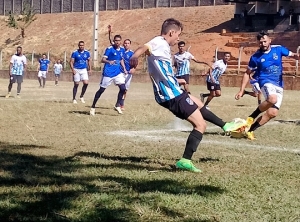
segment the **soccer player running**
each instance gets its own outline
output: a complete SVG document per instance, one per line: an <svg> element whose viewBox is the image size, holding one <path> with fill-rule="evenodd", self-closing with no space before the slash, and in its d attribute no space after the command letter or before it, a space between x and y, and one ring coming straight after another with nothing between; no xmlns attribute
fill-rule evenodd
<svg viewBox="0 0 300 222"><path fill-rule="evenodd" d="M138 59L145 51L148 55L148 71L153 84L154 94L156 102L163 107L169 109L177 118L185 119L193 125L193 129L190 134L187 140L185 150L183 156L176 164L177 168L194 172L200 172L202 171L194 166L191 160L193 155L202 139L203 134L206 128L206 120L215 124L221 127L226 131L232 131L239 128L238 124L232 123L226 123L204 107L200 100L181 89L180 85L185 83L185 79L176 79L172 69L172 59L170 47L176 45L183 28L182 24L177 20L171 18L164 21L161 28L161 35L154 38L150 41L136 50L130 61L130 65L135 68L138 66Z"/></svg>
<svg viewBox="0 0 300 222"><path fill-rule="evenodd" d="M210 68L206 81L207 85L207 89L211 92L206 94L202 93L200 95L201 101L204 102L204 98L207 97L207 99L204 104L204 105L208 107L208 105L213 98L216 97L220 97L221 95L221 89L219 80L220 76L224 73L227 67L227 64L230 59L230 55L231 56L229 52L226 52L224 55L223 59L219 60L218 60L214 63L212 67L213 69L211 70Z"/></svg>
<svg viewBox="0 0 300 222"><path fill-rule="evenodd" d="M122 39L120 35L115 35L113 40L114 44L106 49L101 62L105 64L103 70L103 72L99 90L95 94L92 106L91 105L90 115L95 115L95 107L97 102L102 94L106 89L112 82L119 87L119 91L116 104L114 108L119 114L123 113L121 109L121 101L124 94L126 90L125 83L125 75L128 74L124 64L123 58L125 51L123 47L121 47L121 41ZM124 71L122 74L121 66Z"/></svg>
<svg viewBox="0 0 300 222"><path fill-rule="evenodd" d="M73 73L73 79L74 83L73 92L73 104L77 104L76 96L79 83L81 80L83 83L82 90L80 95L80 99L82 103L86 103L83 97L85 93L88 86L88 82L90 73L91 71L90 52L84 49L85 45L84 41L79 41L78 45L78 49L73 52L71 56L70 62L70 66Z"/></svg>
<svg viewBox="0 0 300 222"><path fill-rule="evenodd" d="M247 119L247 123L250 128L246 133L247 138L251 140L255 140L254 133L253 133L256 129L265 124L270 120L278 115L278 112L282 102L283 94L282 66L282 56L288 56L293 58L299 60L299 55L290 51L286 48L280 45L271 45L271 40L269 37L267 32L263 31L257 35L257 39L259 43L259 50L251 56L246 73L244 74L240 90L235 97L237 100L241 98L243 94L250 77L249 76L252 72L256 71L258 78L258 82L265 99ZM263 114L258 118L257 118L262 112ZM255 118L257 120L254 122Z"/></svg>
<svg viewBox="0 0 300 222"><path fill-rule="evenodd" d="M58 86L58 80L62 72L63 68L62 63L61 65L61 61L59 58L54 65L53 67L53 71L55 75L55 86Z"/></svg>
<svg viewBox="0 0 300 222"><path fill-rule="evenodd" d="M10 60L9 69L9 73L10 79L8 87L8 92L5 98L9 98L11 94L11 91L13 83L17 82L17 98L20 98L21 86L21 85L23 81L23 76L26 71L27 60L25 56L22 53L22 47L19 46L18 45L16 54L13 55Z"/></svg>
<svg viewBox="0 0 300 222"><path fill-rule="evenodd" d="M38 74L38 79L40 87L40 88L45 87L46 79L47 74L49 70L49 66L50 62L46 57L46 54L43 54L41 59L39 59L39 63L37 68Z"/></svg>
<svg viewBox="0 0 300 222"><path fill-rule="evenodd" d="M201 62L194 57L191 53L185 50L185 43L184 41L180 41L178 44L178 50L179 50L174 56L174 65L176 68L176 73L175 75L177 79L183 79L185 80L184 89L186 92L190 93L189 85L190 73L190 60L192 60L197 63L209 65L207 63Z"/></svg>

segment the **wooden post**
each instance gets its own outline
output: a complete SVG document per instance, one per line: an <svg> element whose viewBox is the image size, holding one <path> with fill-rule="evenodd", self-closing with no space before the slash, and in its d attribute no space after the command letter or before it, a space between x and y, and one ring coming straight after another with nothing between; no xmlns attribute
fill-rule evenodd
<svg viewBox="0 0 300 222"><path fill-rule="evenodd" d="M119 10L119 0L117 0L117 10Z"/></svg>
<svg viewBox="0 0 300 222"><path fill-rule="evenodd" d="M132 9L132 0L129 0L129 5L130 3L129 8L131 11Z"/></svg>
<svg viewBox="0 0 300 222"><path fill-rule="evenodd" d="M169 0L169 7L172 7L171 2L171 0Z"/></svg>
<svg viewBox="0 0 300 222"><path fill-rule="evenodd" d="M198 0L198 4L196 5L200 6L200 1L202 0Z"/></svg>
<svg viewBox="0 0 300 222"><path fill-rule="evenodd" d="M5 17L5 1L3 1L3 14Z"/></svg>
<svg viewBox="0 0 300 222"><path fill-rule="evenodd" d="M107 0L105 0L105 11L107 11Z"/></svg>
<svg viewBox="0 0 300 222"><path fill-rule="evenodd" d="M82 1L82 12L86 11L85 10L85 6L83 5L85 5L85 1L83 0Z"/></svg>
<svg viewBox="0 0 300 222"><path fill-rule="evenodd" d="M144 9L144 0L142 0L142 9Z"/></svg>
<svg viewBox="0 0 300 222"><path fill-rule="evenodd" d="M71 0L71 12L73 12L73 0Z"/></svg>
<svg viewBox="0 0 300 222"><path fill-rule="evenodd" d="M61 0L61 13L63 13L64 9L63 11L64 3L63 5L63 0Z"/></svg>
<svg viewBox="0 0 300 222"><path fill-rule="evenodd" d="M158 1L160 0L156 0L155 2L155 6L157 9L158 5Z"/></svg>
<svg viewBox="0 0 300 222"><path fill-rule="evenodd" d="M183 0L183 7L185 7L186 3L186 2L187 1Z"/></svg>

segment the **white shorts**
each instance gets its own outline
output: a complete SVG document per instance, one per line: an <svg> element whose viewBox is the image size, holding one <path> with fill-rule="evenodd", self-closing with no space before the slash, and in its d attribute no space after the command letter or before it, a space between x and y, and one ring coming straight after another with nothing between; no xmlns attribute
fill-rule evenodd
<svg viewBox="0 0 300 222"><path fill-rule="evenodd" d="M279 109L282 103L283 95L283 88L276 86L270 83L266 83L261 89L261 91L263 94L266 100L267 98L268 100L269 95L274 95L274 93L277 97L277 101L275 105L273 105Z"/></svg>
<svg viewBox="0 0 300 222"><path fill-rule="evenodd" d="M78 82L86 80L89 80L88 73L86 68L84 69L76 69L74 68L75 75L74 73L73 77L73 81L76 82Z"/></svg>
<svg viewBox="0 0 300 222"><path fill-rule="evenodd" d="M259 94L261 91L260 87L258 82L255 83L250 85L252 85L252 91L257 94Z"/></svg>
<svg viewBox="0 0 300 222"><path fill-rule="evenodd" d="M132 78L132 74L129 74L125 75L125 84L126 90L129 90L130 85Z"/></svg>
<svg viewBox="0 0 300 222"><path fill-rule="evenodd" d="M38 71L38 77L46 78L47 72L48 71Z"/></svg>
<svg viewBox="0 0 300 222"><path fill-rule="evenodd" d="M118 75L114 77L110 77L102 76L102 79L100 83L100 87L107 88L113 81L115 85L118 85L125 84L125 75L122 73L121 73L119 74Z"/></svg>

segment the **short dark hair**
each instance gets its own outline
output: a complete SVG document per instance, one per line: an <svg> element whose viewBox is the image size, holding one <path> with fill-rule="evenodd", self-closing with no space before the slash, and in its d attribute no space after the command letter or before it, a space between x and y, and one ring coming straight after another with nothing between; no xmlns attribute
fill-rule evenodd
<svg viewBox="0 0 300 222"><path fill-rule="evenodd" d="M122 39L121 35L116 35L115 34L114 39L118 38Z"/></svg>
<svg viewBox="0 0 300 222"><path fill-rule="evenodd" d="M179 29L183 30L183 26L181 22L173 18L168 18L170 19L166 19L163 23L161 29L161 33L162 35L166 34L172 29L176 29L180 30Z"/></svg>
<svg viewBox="0 0 300 222"><path fill-rule="evenodd" d="M264 37L262 36L269 36L269 33L267 31L263 30L259 32L257 36L257 40L262 40L260 39Z"/></svg>
<svg viewBox="0 0 300 222"><path fill-rule="evenodd" d="M79 41L78 45L80 45L82 42L84 45L84 41L80 40L82 41Z"/></svg>
<svg viewBox="0 0 300 222"><path fill-rule="evenodd" d="M131 45L131 41L130 39L125 39L124 42L127 41L129 41Z"/></svg>
<svg viewBox="0 0 300 222"><path fill-rule="evenodd" d="M17 49L21 49L22 51L22 47L20 46L18 46Z"/></svg>
<svg viewBox="0 0 300 222"><path fill-rule="evenodd" d="M178 41L178 46L183 45L185 46L186 43L184 41L180 41L179 43Z"/></svg>
<svg viewBox="0 0 300 222"><path fill-rule="evenodd" d="M228 54L231 56L231 53L229 52L224 52L224 57L227 53Z"/></svg>

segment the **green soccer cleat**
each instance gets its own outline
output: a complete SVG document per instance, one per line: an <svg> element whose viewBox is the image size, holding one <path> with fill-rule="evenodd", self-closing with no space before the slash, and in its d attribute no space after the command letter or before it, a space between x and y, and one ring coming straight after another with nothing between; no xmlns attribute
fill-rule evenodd
<svg viewBox="0 0 300 222"><path fill-rule="evenodd" d="M178 162L177 160L176 167L182 170L185 170L193 172L200 173L201 171L201 170L196 168L193 164L192 161L184 158L181 158Z"/></svg>
<svg viewBox="0 0 300 222"><path fill-rule="evenodd" d="M223 132L228 132L235 131L241 128L246 126L246 124L245 123L237 122L238 123L234 122L228 122L221 128L225 131Z"/></svg>

